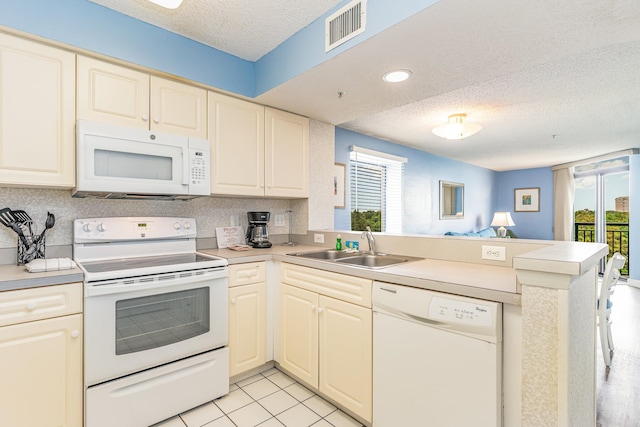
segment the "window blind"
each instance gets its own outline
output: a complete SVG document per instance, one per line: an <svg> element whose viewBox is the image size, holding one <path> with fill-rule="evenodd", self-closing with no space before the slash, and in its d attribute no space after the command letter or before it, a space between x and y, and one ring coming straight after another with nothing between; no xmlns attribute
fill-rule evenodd
<svg viewBox="0 0 640 427"><path fill-rule="evenodd" d="M352 146L350 156L350 168L351 212L381 212L380 229L376 230L372 225L373 230L394 233L402 233L402 180L406 158L395 156L358 147ZM352 229L364 228L356 224L352 224Z"/></svg>

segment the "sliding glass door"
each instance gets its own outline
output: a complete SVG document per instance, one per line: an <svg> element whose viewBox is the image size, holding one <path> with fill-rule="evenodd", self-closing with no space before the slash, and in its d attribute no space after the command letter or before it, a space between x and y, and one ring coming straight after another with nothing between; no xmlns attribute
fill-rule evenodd
<svg viewBox="0 0 640 427"><path fill-rule="evenodd" d="M574 234L576 241L608 243L609 247L609 256L618 251L628 259L629 237L629 188L628 157L612 160L577 167L575 173ZM624 275L628 275L628 261L620 272ZM604 271L604 261L601 266L601 271Z"/></svg>

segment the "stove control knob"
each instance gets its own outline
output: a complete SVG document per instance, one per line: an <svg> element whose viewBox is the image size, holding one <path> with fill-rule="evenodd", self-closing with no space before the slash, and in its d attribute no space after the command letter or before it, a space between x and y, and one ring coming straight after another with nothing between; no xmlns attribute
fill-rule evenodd
<svg viewBox="0 0 640 427"><path fill-rule="evenodd" d="M97 230L100 232L105 232L107 229L107 225L103 223L101 223L97 226Z"/></svg>
<svg viewBox="0 0 640 427"><path fill-rule="evenodd" d="M173 226L175 230L180 230L181 226L182 225L178 222L175 222Z"/></svg>
<svg viewBox="0 0 640 427"><path fill-rule="evenodd" d="M86 232L92 232L94 228L92 224L88 223L83 226L83 230Z"/></svg>
<svg viewBox="0 0 640 427"><path fill-rule="evenodd" d="M183 228L187 230L189 230L191 227L189 222L184 222L183 224Z"/></svg>

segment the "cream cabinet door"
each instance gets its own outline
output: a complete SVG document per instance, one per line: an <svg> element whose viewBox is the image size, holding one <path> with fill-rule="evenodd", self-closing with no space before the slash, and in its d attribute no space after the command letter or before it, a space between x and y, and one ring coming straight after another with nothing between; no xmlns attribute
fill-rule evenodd
<svg viewBox="0 0 640 427"><path fill-rule="evenodd" d="M264 187L264 118L265 110L263 106L213 92L208 93L208 114L209 138L211 145L211 194L254 196L263 196L265 192Z"/></svg>
<svg viewBox="0 0 640 427"><path fill-rule="evenodd" d="M178 134L196 138L207 139L207 91L201 88L157 77L151 75L151 97L150 112L151 116L150 130Z"/></svg>
<svg viewBox="0 0 640 427"><path fill-rule="evenodd" d="M71 188L75 186L75 55L69 52L0 33L0 183L5 185Z"/></svg>
<svg viewBox="0 0 640 427"><path fill-rule="evenodd" d="M266 107L265 112L265 195L275 197L288 197L305 198L309 196L308 184L309 180L309 118Z"/></svg>
<svg viewBox="0 0 640 427"><path fill-rule="evenodd" d="M112 123L113 124L144 129L149 129L149 75L135 70L87 57L78 56L77 61L77 111L78 119Z"/></svg>
<svg viewBox="0 0 640 427"><path fill-rule="evenodd" d="M81 427L83 423L82 332L82 314L72 315L8 326L0 328L0 409L0 425L15 427Z"/></svg>
<svg viewBox="0 0 640 427"><path fill-rule="evenodd" d="M265 283L260 283L233 287L229 289L229 333L230 377L234 376L260 366L266 363L266 287Z"/></svg>
<svg viewBox="0 0 640 427"><path fill-rule="evenodd" d="M318 388L318 317L317 313L318 301L318 294L284 284L281 284L280 295L280 365L301 380L314 388Z"/></svg>
<svg viewBox="0 0 640 427"><path fill-rule="evenodd" d="M326 395L368 421L372 421L372 310L324 296L319 296L319 390Z"/></svg>

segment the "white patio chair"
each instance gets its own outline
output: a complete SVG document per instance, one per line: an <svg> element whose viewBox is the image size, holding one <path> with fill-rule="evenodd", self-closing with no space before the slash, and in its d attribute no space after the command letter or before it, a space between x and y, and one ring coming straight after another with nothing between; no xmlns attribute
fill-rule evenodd
<svg viewBox="0 0 640 427"><path fill-rule="evenodd" d="M610 317L613 304L610 297L613 293L620 275L619 269L624 266L626 258L619 253L615 252L611 257L607 263L601 284L597 307L598 324L603 357L606 367L606 376L608 376L614 351L614 346L611 331L611 321Z"/></svg>

